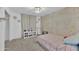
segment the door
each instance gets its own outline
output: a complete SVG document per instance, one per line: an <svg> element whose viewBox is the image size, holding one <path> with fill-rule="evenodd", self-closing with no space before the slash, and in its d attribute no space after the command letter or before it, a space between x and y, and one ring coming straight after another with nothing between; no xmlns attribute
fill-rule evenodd
<svg viewBox="0 0 79 59"><path fill-rule="evenodd" d="M5 46L4 47L5 41L4 43L5 39L5 20L1 20L0 18L0 51L3 51Z"/></svg>
<svg viewBox="0 0 79 59"><path fill-rule="evenodd" d="M5 16L6 24L5 28L6 27L5 33L6 32L5 34L6 36L5 35L6 39L4 39L9 41L9 13L8 15L7 11L5 11Z"/></svg>

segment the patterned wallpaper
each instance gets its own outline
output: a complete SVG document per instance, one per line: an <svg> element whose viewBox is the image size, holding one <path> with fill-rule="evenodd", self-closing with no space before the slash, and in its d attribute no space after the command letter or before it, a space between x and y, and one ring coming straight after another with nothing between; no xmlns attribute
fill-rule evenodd
<svg viewBox="0 0 79 59"><path fill-rule="evenodd" d="M68 36L73 34L79 31L79 25L78 27L79 23L79 8L77 7L67 7L62 10L58 12L56 12L53 14L52 14L42 17L42 30L45 31L49 31L47 32L52 33L64 36L67 35L68 35Z"/></svg>

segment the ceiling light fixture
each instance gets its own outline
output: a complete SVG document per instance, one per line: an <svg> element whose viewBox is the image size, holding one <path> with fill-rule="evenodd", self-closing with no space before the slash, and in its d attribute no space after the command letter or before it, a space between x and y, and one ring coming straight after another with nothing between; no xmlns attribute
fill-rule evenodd
<svg viewBox="0 0 79 59"><path fill-rule="evenodd" d="M33 8L35 9L35 13L40 13L41 12L41 8L39 7L38 7Z"/></svg>
<svg viewBox="0 0 79 59"><path fill-rule="evenodd" d="M31 7L28 9L34 10L35 13L39 13L45 10L47 8L43 7Z"/></svg>
<svg viewBox="0 0 79 59"><path fill-rule="evenodd" d="M45 10L47 8L41 7L35 7L34 10L35 8L35 13L39 13Z"/></svg>

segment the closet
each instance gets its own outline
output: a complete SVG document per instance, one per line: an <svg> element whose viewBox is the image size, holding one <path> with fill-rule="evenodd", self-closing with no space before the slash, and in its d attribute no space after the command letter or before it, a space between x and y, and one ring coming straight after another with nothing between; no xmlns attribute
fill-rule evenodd
<svg viewBox="0 0 79 59"><path fill-rule="evenodd" d="M22 36L23 38L32 37L36 35L36 17L35 16L27 15L22 14L21 16L22 22L21 20L22 28Z"/></svg>

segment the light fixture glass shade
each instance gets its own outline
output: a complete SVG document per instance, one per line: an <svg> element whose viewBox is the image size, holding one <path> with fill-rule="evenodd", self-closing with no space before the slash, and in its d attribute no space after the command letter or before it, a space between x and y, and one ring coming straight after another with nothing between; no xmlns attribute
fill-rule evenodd
<svg viewBox="0 0 79 59"><path fill-rule="evenodd" d="M41 9L40 7L35 7L35 13L40 13Z"/></svg>

